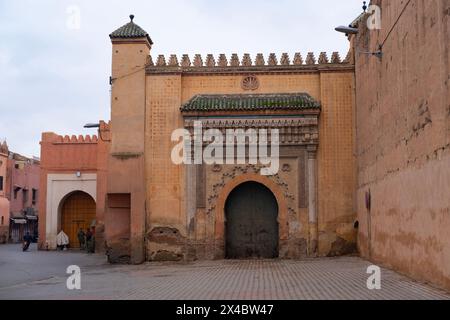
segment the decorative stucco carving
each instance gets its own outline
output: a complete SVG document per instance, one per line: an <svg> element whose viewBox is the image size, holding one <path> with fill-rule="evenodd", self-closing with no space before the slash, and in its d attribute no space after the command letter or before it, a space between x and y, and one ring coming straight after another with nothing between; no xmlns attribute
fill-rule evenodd
<svg viewBox="0 0 450 320"><path fill-rule="evenodd" d="M227 59L225 54L221 54L219 55L218 66L221 67L227 67L228 63Z"/></svg>
<svg viewBox="0 0 450 320"><path fill-rule="evenodd" d="M215 62L214 56L212 54L208 54L206 60L206 66L209 67L214 67L216 63Z"/></svg>
<svg viewBox="0 0 450 320"><path fill-rule="evenodd" d="M202 58L200 54L196 54L194 59L194 63L193 63L195 67L201 67L203 66L203 62Z"/></svg>
<svg viewBox="0 0 450 320"><path fill-rule="evenodd" d="M182 60L181 65L183 67L189 67L191 66L191 62L189 56L190 55L185 54L182 56Z"/></svg>
<svg viewBox="0 0 450 320"><path fill-rule="evenodd" d="M265 62L264 57L262 53L258 53L255 60L255 65L258 66L264 66L265 64Z"/></svg>
<svg viewBox="0 0 450 320"><path fill-rule="evenodd" d="M337 64L341 63L341 59L339 53L337 52L333 52L331 59L331 63L336 64Z"/></svg>
<svg viewBox="0 0 450 320"><path fill-rule="evenodd" d="M279 142L281 146L294 145L303 145L316 146L319 142L318 115L299 118L242 118L211 118L201 119L204 130L211 129L219 129L222 134L226 137L226 129L234 128L235 129L240 128L244 129L253 128L257 130L262 129L279 129ZM191 119L185 119L184 125L191 133L193 136L194 121L198 121ZM272 142L271 141L270 131L269 130L268 143Z"/></svg>
<svg viewBox="0 0 450 320"><path fill-rule="evenodd" d="M283 53L280 61L281 65L290 65L290 59L288 53Z"/></svg>
<svg viewBox="0 0 450 320"><path fill-rule="evenodd" d="M171 55L169 59L169 66L174 67L178 67L179 65L178 60L176 55Z"/></svg>
<svg viewBox="0 0 450 320"><path fill-rule="evenodd" d="M343 69L347 70L352 67L354 63L350 50L349 53L343 61L337 52L333 52L331 59L329 60L325 52L321 53L317 63L313 53L311 51L304 61L301 54L298 51L291 60L288 53L283 53L279 62L275 53L271 53L266 61L263 54L259 53L253 61L248 53L244 54L241 59L235 52L228 61L225 54L220 54L216 61L213 55L208 54L204 61L200 54L196 54L192 59L185 53L179 59L173 54L168 56L160 55L156 58L154 64L151 55L147 56L146 61L146 72L154 74L167 73L200 73L229 72L242 72L241 67L258 71L271 70L275 66L280 70L310 71L311 67L319 68L321 64L333 64L327 68L339 70Z"/></svg>
<svg viewBox="0 0 450 320"><path fill-rule="evenodd" d="M233 53L231 58L230 65L230 66L235 67L239 66L239 64L240 64L238 55L235 53Z"/></svg>
<svg viewBox="0 0 450 320"><path fill-rule="evenodd" d="M314 65L316 62L316 60L313 52L309 52L306 59L306 64L309 65Z"/></svg>
<svg viewBox="0 0 450 320"><path fill-rule="evenodd" d="M212 191L207 200L207 208L206 213L209 215L215 211L216 207L216 202L222 190L226 184L238 176L244 174L251 173L255 174L259 174L262 167L261 165L254 165L248 164L239 166L229 167L222 175L219 182L213 185ZM288 184L281 178L279 174L271 176L266 176L271 180L280 187L287 203L288 211L289 216L296 215L295 196L290 192Z"/></svg>
<svg viewBox="0 0 450 320"><path fill-rule="evenodd" d="M242 66L250 66L252 65L252 61L250 57L250 54L244 54L242 61Z"/></svg>
<svg viewBox="0 0 450 320"><path fill-rule="evenodd" d="M164 55L159 55L157 59L157 63L155 64L159 67L164 66L166 66L166 61Z"/></svg>
<svg viewBox="0 0 450 320"><path fill-rule="evenodd" d="M255 90L259 88L259 81L257 77L253 75L249 75L251 76L247 76L242 79L241 84L242 89L247 90Z"/></svg>
<svg viewBox="0 0 450 320"><path fill-rule="evenodd" d="M275 53L271 53L269 56L268 63L269 66L274 66L278 64L277 57L276 59L276 55Z"/></svg>
<svg viewBox="0 0 450 320"><path fill-rule="evenodd" d="M321 52L319 58L318 63L321 64L325 64L329 63L328 57L326 52Z"/></svg>
<svg viewBox="0 0 450 320"><path fill-rule="evenodd" d="M301 53L295 53L294 59L293 61L294 65L303 65L303 59Z"/></svg>

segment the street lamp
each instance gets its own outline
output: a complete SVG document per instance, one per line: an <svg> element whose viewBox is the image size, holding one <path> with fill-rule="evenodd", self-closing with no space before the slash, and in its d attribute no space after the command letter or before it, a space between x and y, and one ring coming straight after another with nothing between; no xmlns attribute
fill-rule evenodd
<svg viewBox="0 0 450 320"><path fill-rule="evenodd" d="M100 124L98 123L87 123L89 124L85 124L84 127L85 128L99 128L100 126Z"/></svg>
<svg viewBox="0 0 450 320"><path fill-rule="evenodd" d="M358 34L359 30L357 28L351 27L341 26L339 26L335 28L336 31L347 34Z"/></svg>
<svg viewBox="0 0 450 320"><path fill-rule="evenodd" d="M101 141L105 142L109 142L111 141L110 139L104 140L102 136L102 131L100 128L100 123L88 123L84 125L84 128L97 128L98 130L98 137L99 137ZM110 131L108 130L102 130L104 131Z"/></svg>
<svg viewBox="0 0 450 320"><path fill-rule="evenodd" d="M348 27L344 26L340 26L335 28L336 31L341 33L345 33L346 35L353 34L358 34L359 32L360 31L356 28L350 26ZM370 55L376 56L380 61L383 55L382 48L381 44L378 49L378 51L373 52L361 51L357 50L357 54L358 53Z"/></svg>

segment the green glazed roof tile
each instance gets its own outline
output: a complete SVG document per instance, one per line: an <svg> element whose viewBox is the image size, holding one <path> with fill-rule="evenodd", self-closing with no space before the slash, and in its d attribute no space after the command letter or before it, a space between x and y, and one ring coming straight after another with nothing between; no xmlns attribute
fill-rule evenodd
<svg viewBox="0 0 450 320"><path fill-rule="evenodd" d="M253 94L247 95L243 94L239 95L197 95L181 107L181 112L189 112L194 111L201 112L224 111L249 111L272 110L292 110L315 109L320 109L320 103L315 100L307 93L295 93L291 94Z"/></svg>
<svg viewBox="0 0 450 320"><path fill-rule="evenodd" d="M139 38L146 37L150 43L150 44L154 44L153 43L148 33L144 30L138 25L133 22L134 15L130 15L130 17L131 21L116 30L109 35L111 39L126 39Z"/></svg>

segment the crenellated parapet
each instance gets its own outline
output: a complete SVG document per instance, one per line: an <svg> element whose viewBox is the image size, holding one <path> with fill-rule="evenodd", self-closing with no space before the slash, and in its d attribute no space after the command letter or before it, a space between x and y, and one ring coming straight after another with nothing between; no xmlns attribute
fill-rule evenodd
<svg viewBox="0 0 450 320"><path fill-rule="evenodd" d="M321 52L316 59L314 52L309 52L304 59L301 53L297 52L291 58L288 53L282 53L279 57L275 53L271 53L266 57L260 52L254 57L247 53L243 54L240 58L235 52L228 57L224 54L220 54L216 57L210 53L204 56L197 54L191 57L185 53L179 58L173 54L167 57L159 54L156 58L148 56L146 68L147 73L162 73L203 72L249 71L301 70L336 69L353 69L353 65L350 52L343 61L338 52L333 52L330 59L326 52Z"/></svg>
<svg viewBox="0 0 450 320"><path fill-rule="evenodd" d="M96 144L98 143L98 139L97 135L84 135L86 136L80 135L78 136L74 135L68 136L70 135L58 135L52 132L47 132L42 134L42 143L65 144Z"/></svg>
<svg viewBox="0 0 450 320"><path fill-rule="evenodd" d="M64 135L66 136L58 136L58 141L56 142L63 143L77 144L90 143L97 143L98 139L96 135L87 135L85 136L81 135L77 136L73 135L69 137L69 135Z"/></svg>

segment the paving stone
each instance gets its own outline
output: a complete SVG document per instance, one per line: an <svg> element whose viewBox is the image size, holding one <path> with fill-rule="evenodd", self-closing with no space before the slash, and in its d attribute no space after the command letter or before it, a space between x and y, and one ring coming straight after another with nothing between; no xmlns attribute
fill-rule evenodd
<svg viewBox="0 0 450 320"><path fill-rule="evenodd" d="M263 300L267 299L306 300L322 299L327 300L381 300L388 299L413 300L450 299L450 294L424 284L419 283L390 270L382 268L381 277L381 290L367 290L366 282L369 276L366 272L371 263L355 256L298 260L238 260L200 261L188 263L172 262L147 263L142 265L109 265L104 263L100 255L87 255L80 253L38 252L28 255L21 255L19 259L11 259L12 256L22 254L10 250L5 254L4 246L0 246L0 266L5 272L0 272L0 299L130 299L219 300L224 299L235 300L240 299ZM11 273L15 268L26 267L43 258L49 262L35 265L35 269L41 269L34 279L33 274L22 281L16 281L12 284L5 281L7 269ZM81 290L69 290L65 287L68 275L64 275L68 263L74 263L79 259L82 275Z"/></svg>

